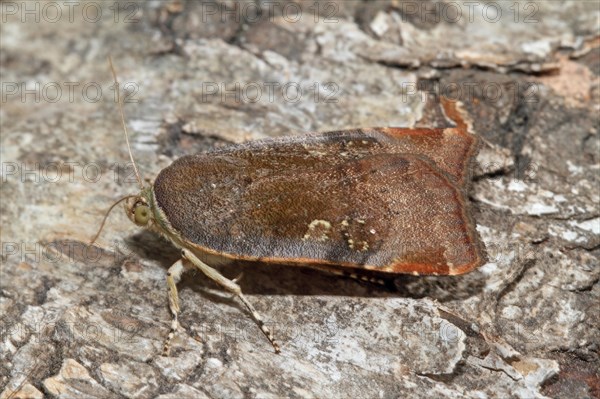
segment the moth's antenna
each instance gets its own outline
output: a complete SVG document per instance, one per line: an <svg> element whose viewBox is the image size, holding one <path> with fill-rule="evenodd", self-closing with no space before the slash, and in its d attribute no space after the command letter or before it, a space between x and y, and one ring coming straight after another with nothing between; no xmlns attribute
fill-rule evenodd
<svg viewBox="0 0 600 399"><path fill-rule="evenodd" d="M109 215L113 208L118 204L126 199L138 197L138 195L128 195L119 199L111 205L109 209L106 212L103 219L101 224L100 227L95 235L90 242L89 245L91 245L96 241L100 234Z"/></svg>
<svg viewBox="0 0 600 399"><path fill-rule="evenodd" d="M134 171L137 179L142 190L144 188L142 180L133 157L128 136L128 134L124 115L123 106L121 101L119 84L117 79L117 75L114 68L111 56L109 54L108 59L110 67L113 77L115 83L118 103L120 113L126 141L130 158L133 165Z"/></svg>

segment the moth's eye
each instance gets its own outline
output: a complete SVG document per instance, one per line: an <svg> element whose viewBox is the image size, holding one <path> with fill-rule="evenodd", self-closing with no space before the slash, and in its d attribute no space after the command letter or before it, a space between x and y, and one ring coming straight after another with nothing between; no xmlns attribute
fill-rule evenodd
<svg viewBox="0 0 600 399"><path fill-rule="evenodd" d="M146 205L139 205L135 207L134 214L134 220L137 225L143 226L147 224L150 218L150 210L148 206Z"/></svg>

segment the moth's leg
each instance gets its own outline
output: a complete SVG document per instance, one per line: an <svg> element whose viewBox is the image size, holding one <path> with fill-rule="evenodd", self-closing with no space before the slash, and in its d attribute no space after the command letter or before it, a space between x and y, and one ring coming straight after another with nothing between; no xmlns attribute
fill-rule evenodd
<svg viewBox="0 0 600 399"><path fill-rule="evenodd" d="M265 324L261 317L249 301L245 297L242 293L240 286L234 281L228 279L221 274L215 269L209 266L196 257L192 252L186 249L182 249L182 257L188 260L208 277L230 292L238 296L239 298L249 310L254 320L271 343L276 353L280 353L280 348L269 328ZM240 275L236 280L240 278Z"/></svg>
<svg viewBox="0 0 600 399"><path fill-rule="evenodd" d="M180 310L179 304L178 291L176 285L180 280L185 269L182 258L180 259L169 268L167 272L167 283L168 289L169 307L172 317L171 327L167 338L164 343L162 355L164 356L168 356L170 349L171 340L172 340L178 328L178 314Z"/></svg>
<svg viewBox="0 0 600 399"><path fill-rule="evenodd" d="M238 276L231 280L232 282L237 283L241 280L243 276L243 272L241 272Z"/></svg>

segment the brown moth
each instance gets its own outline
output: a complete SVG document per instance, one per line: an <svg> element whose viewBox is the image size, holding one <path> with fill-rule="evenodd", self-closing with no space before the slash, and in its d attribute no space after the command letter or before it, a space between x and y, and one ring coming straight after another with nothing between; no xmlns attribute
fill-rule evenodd
<svg viewBox="0 0 600 399"><path fill-rule="evenodd" d="M139 194L126 196L111 206L93 242L98 236L111 209L124 199L127 216L136 224L161 234L181 250L181 258L168 271L169 304L173 320L163 353L168 354L170 342L178 326L177 317L180 310L176 285L186 268L196 268L227 290L237 295L249 310L253 318L278 352L279 346L257 312L244 295L235 280L228 279L208 265L239 260L314 268L366 280L401 274L428 275L455 275L468 272L484 263L486 255L469 211L467 192L468 173L478 147L478 139L471 131L471 122L459 103L441 98L443 112L456 126L449 128L377 128L348 130L255 141L180 158L161 171L152 186L144 186L130 151L130 155L141 190ZM121 100L117 98L128 147L129 143ZM117 78L111 63L111 68L117 88Z"/></svg>

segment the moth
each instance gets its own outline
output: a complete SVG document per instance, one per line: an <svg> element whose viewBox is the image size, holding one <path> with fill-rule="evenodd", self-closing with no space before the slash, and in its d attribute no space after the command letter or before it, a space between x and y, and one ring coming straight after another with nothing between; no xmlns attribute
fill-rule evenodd
<svg viewBox="0 0 600 399"><path fill-rule="evenodd" d="M140 193L123 197L111 206L92 242L96 240L110 211L124 200L126 214L135 224L160 234L181 250L181 258L167 270L169 307L172 317L171 328L162 352L168 356L171 341L178 327L179 303L177 285L185 269L195 268L226 290L237 295L278 354L280 347L260 315L244 295L236 280L228 279L212 266L228 261L244 261L312 268L365 280L371 280L404 274L423 275L457 275L471 271L485 262L486 256L469 209L467 193L469 171L478 147L478 137L472 133L471 122L460 103L441 97L442 111L456 126L445 128L378 128L346 130L254 141L179 158L160 172L152 185L144 185L131 151L122 103L119 95L118 104L129 153L140 188ZM119 82L109 57L110 68L117 88Z"/></svg>

